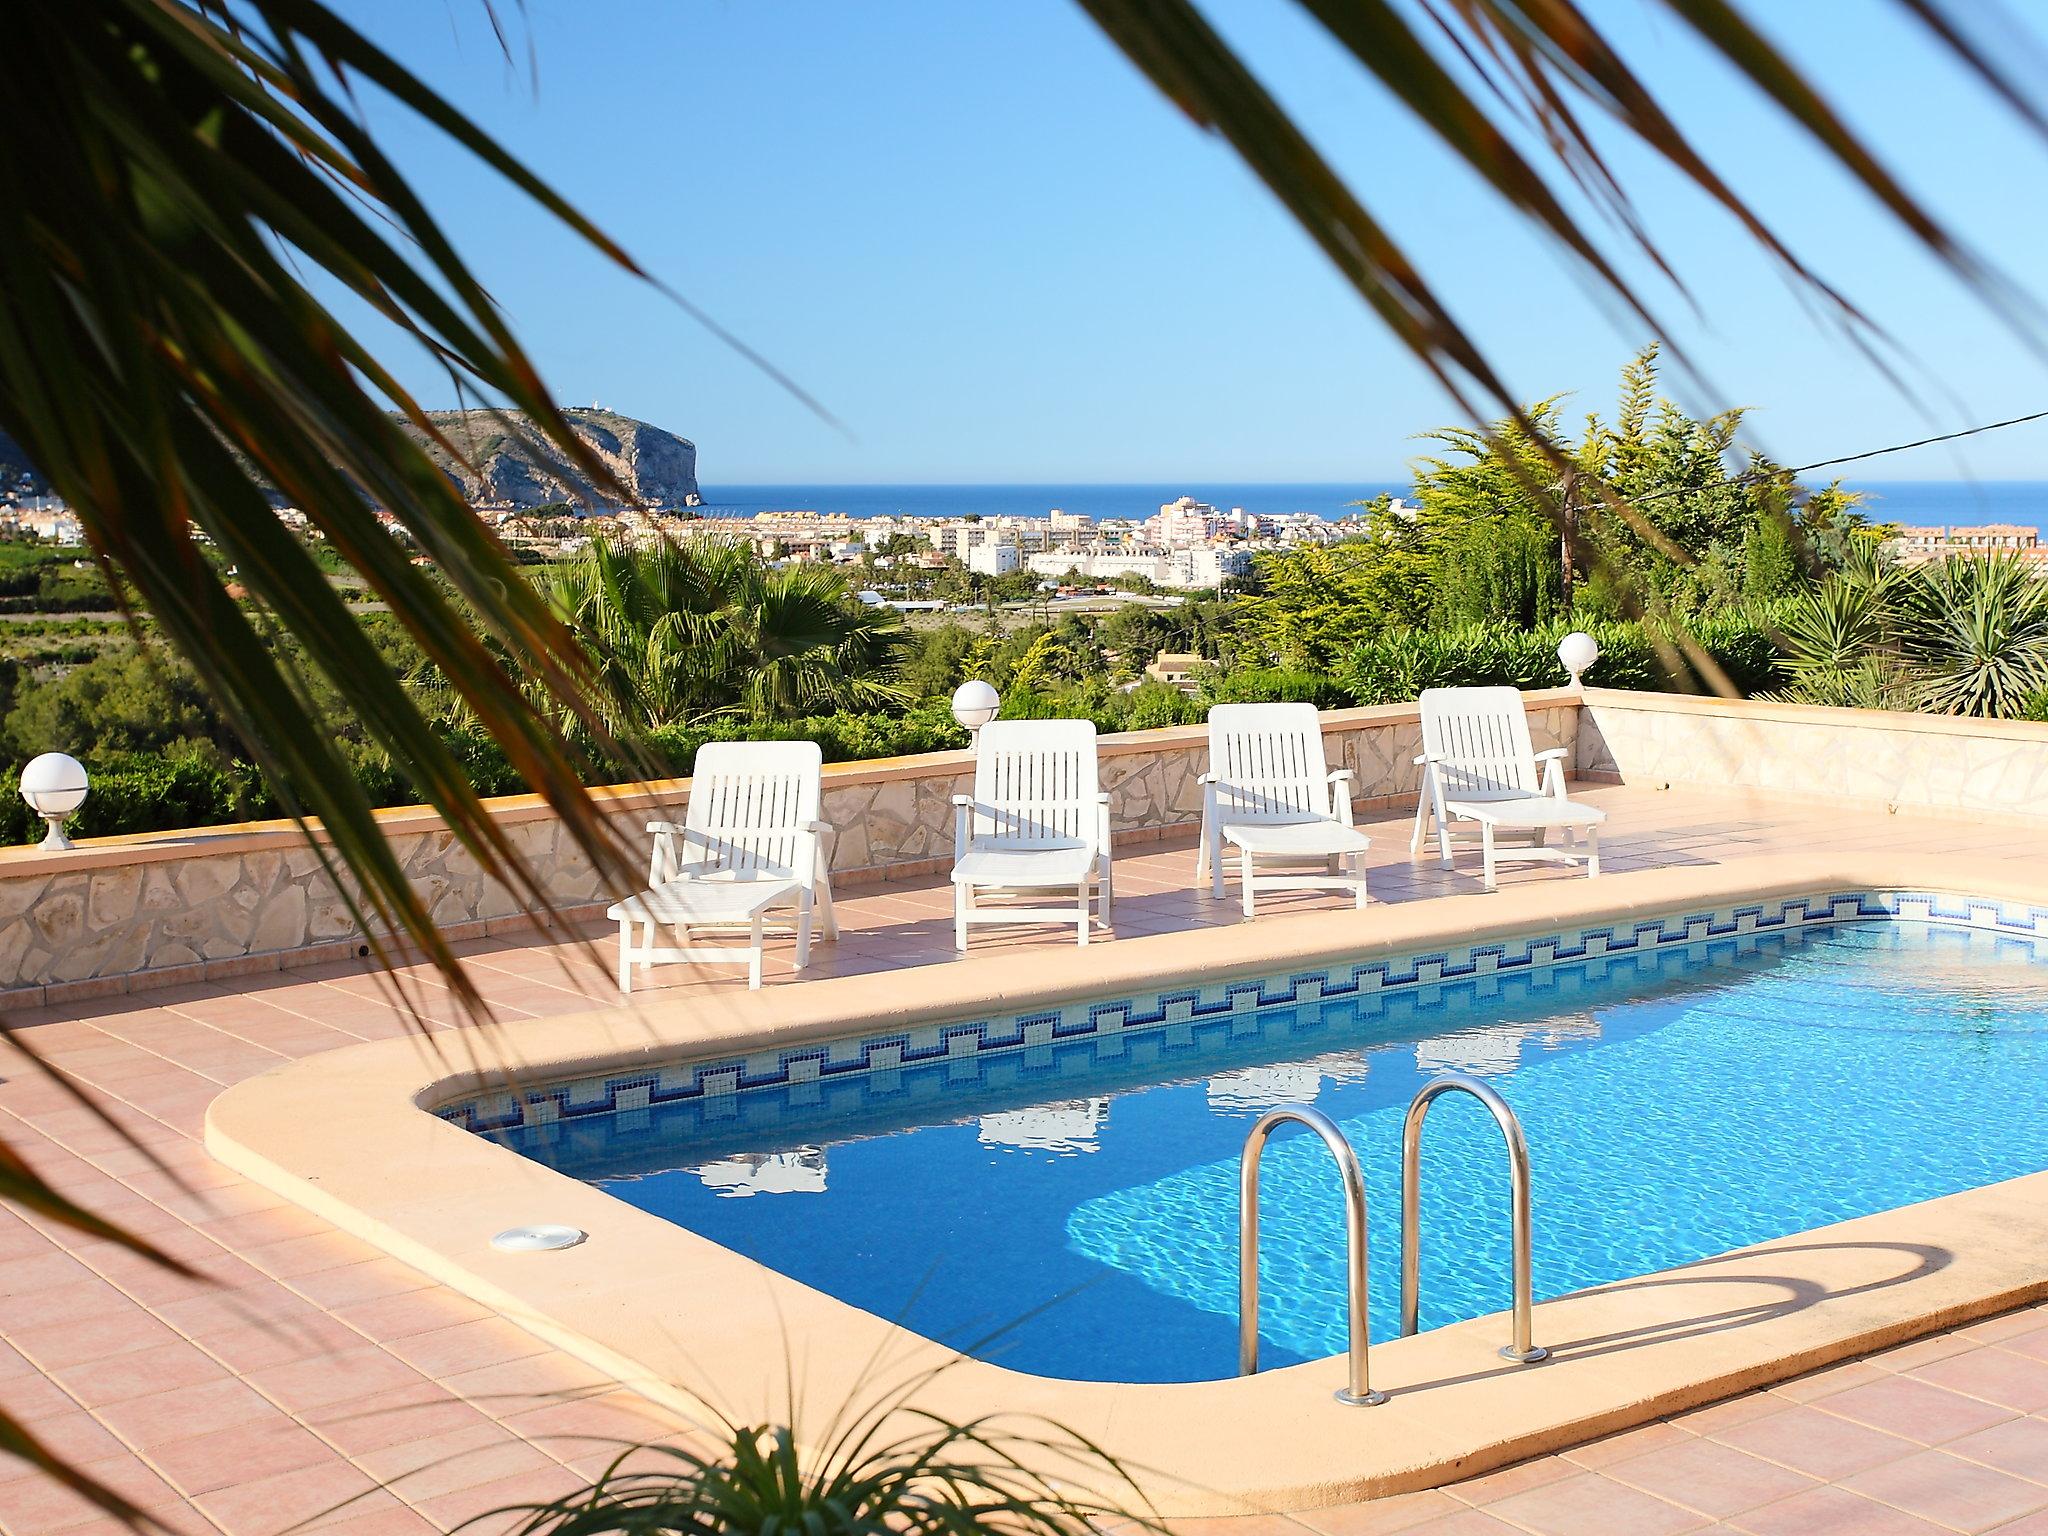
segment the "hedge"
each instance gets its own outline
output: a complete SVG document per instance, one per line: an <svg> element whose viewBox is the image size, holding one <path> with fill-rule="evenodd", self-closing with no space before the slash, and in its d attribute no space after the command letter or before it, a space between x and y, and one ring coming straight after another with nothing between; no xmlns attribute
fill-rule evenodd
<svg viewBox="0 0 2048 1536"><path fill-rule="evenodd" d="M104 757L86 761L91 787L86 802L66 825L73 836L115 836L213 825L273 817L281 814L258 770L245 763L218 763L198 754ZM20 798L19 764L0 772L0 843L40 842L47 824Z"/></svg>
<svg viewBox="0 0 2048 1536"><path fill-rule="evenodd" d="M1700 691L1700 683L1686 672L1674 674L1665 664L1649 626L1639 623L1554 624L1533 631L1494 621L1446 631L1393 632L1355 648L1336 668L1335 680L1355 704L1380 704L1412 700L1428 687L1503 685L1532 689L1561 686L1567 680L1555 651L1569 628L1583 628L1594 637L1601 654L1584 678L1590 686L1659 691ZM1689 637L1720 665L1744 696L1783 685L1787 679L1781 653L1764 626L1740 619L1708 619L1691 626Z"/></svg>

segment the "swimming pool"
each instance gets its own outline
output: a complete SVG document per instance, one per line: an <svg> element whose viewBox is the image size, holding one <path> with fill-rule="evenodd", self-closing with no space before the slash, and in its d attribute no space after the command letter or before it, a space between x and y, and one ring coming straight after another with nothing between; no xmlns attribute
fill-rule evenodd
<svg viewBox="0 0 2048 1536"><path fill-rule="evenodd" d="M1853 898L1761 932L1736 913L1677 918L1618 954L1627 927L1559 962L1570 941L1504 954L1383 967L1375 987L1293 976L1218 1000L1197 987L1148 1000L1157 1021L1128 1002L1095 1002L1080 1016L1122 1027L1061 1030L1074 1011L1017 1021L1014 1047L957 1050L960 1033L704 1064L679 1078L625 1077L446 1111L540 1161L877 1315L1016 1370L1091 1380L1164 1381L1225 1377L1234 1371L1237 1153L1253 1116L1274 1103L1313 1102L1338 1120L1360 1150L1372 1201L1374 1337L1395 1331L1399 1120L1416 1087L1446 1069L1485 1074L1522 1116L1534 1157L1539 1298L2048 1167L2042 1083L2048 984L2031 938L1936 924L1878 921ZM1506 1185L1498 1137L1476 1107L1454 1098L1433 1114L1425 1161L1423 1326L1499 1310L1507 1301ZM1273 1365L1341 1350L1341 1210L1327 1155L1312 1139L1284 1131L1266 1154L1264 1339Z"/></svg>

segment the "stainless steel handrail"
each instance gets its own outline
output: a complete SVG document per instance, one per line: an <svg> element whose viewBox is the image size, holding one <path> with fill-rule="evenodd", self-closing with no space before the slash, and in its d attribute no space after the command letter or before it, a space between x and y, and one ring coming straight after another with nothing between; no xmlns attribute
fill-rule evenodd
<svg viewBox="0 0 2048 1536"><path fill-rule="evenodd" d="M1522 1127L1513 1110L1493 1088L1476 1078L1449 1073L1428 1083L1415 1097L1407 1113L1403 1130L1401 1298L1401 1332L1404 1337L1418 1332L1420 1237L1420 1156L1422 1127L1429 1108L1438 1098L1453 1092L1469 1093L1490 1111L1504 1137L1510 1168L1512 1199L1512 1343L1498 1350L1501 1357L1521 1364L1547 1360L1550 1351L1532 1343L1533 1251L1529 1155Z"/></svg>
<svg viewBox="0 0 2048 1536"><path fill-rule="evenodd" d="M1286 1106L1269 1111L1256 1122L1247 1136L1242 1155L1240 1185L1240 1375L1255 1374L1258 1368L1258 1306L1259 1170L1265 1143L1280 1125L1291 1122L1307 1126L1319 1135L1337 1162L1345 1193L1346 1216L1349 1385L1335 1394L1340 1403L1371 1406L1385 1402L1386 1395L1370 1388L1368 1362L1367 1223L1365 1185L1355 1153L1339 1127L1324 1113L1306 1106Z"/></svg>

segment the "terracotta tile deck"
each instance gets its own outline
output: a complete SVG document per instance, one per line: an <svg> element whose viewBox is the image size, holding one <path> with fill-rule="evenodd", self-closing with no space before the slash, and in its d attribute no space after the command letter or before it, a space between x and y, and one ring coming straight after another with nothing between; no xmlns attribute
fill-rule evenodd
<svg viewBox="0 0 2048 1536"><path fill-rule="evenodd" d="M383 982L336 965L16 1014L0 1044L0 1129L69 1195L153 1238L196 1271L184 1279L0 1206L0 1405L180 1532L264 1536L307 1525L345 1536L445 1531L481 1513L574 1488L625 1443L691 1432L479 1306L213 1164L197 1140L208 1101L225 1086L284 1061L409 1028ZM1183 1522L1214 1536L1258 1536L1304 1526L1326 1536L1423 1535L1637 1536L1711 1530L1778 1536L1992 1531L2048 1536L2048 1308L1998 1318L1448 1488L1295 1517ZM2048 855L2048 832L1619 788L1585 791L1610 809L1606 865L1614 870L1831 848L1895 848L2033 861ZM819 948L817 974L956 963L946 884L933 880L843 891L841 943ZM610 943L488 941L464 946L483 991L506 1018L560 1014L612 999ZM1118 858L1118 935L1239 921L1235 894L1220 904L1191 889L1190 848L1152 843ZM0 1454L0 1533L99 1536L117 1529L72 1496ZM1475 854L1454 875L1407 861L1405 818L1375 823L1375 897L1400 902L1477 887ZM734 987L737 968L667 968L657 983L680 994ZM427 1019L454 1019L445 989L418 967L402 978ZM119 1127L110 1129L9 1043L26 1042ZM978 932L974 950L1062 941L1053 930ZM1339 898L1275 896L1265 923ZM1556 867L1507 865L1508 881L1580 878ZM770 955L769 986L796 984L785 955Z"/></svg>

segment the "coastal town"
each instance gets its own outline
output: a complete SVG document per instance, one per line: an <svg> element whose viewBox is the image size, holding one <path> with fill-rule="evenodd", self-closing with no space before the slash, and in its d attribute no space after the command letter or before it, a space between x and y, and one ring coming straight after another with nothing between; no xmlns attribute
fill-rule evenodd
<svg viewBox="0 0 2048 1536"><path fill-rule="evenodd" d="M750 544L767 558L852 565L873 554L881 561L942 570L956 562L971 574L993 578L1029 573L1055 584L1143 582L1168 590L1214 590L1250 571L1253 556L1363 536L1368 523L1364 513L1333 520L1304 512L1273 516L1219 508L1184 495L1141 517L1100 519L1051 507L1044 516L855 516L810 510L764 511L745 517L630 509L590 519L514 511L486 514L508 543L553 557L573 552L594 536L638 542L668 537L726 537ZM1397 500L1391 504L1397 514L1413 511Z"/></svg>

